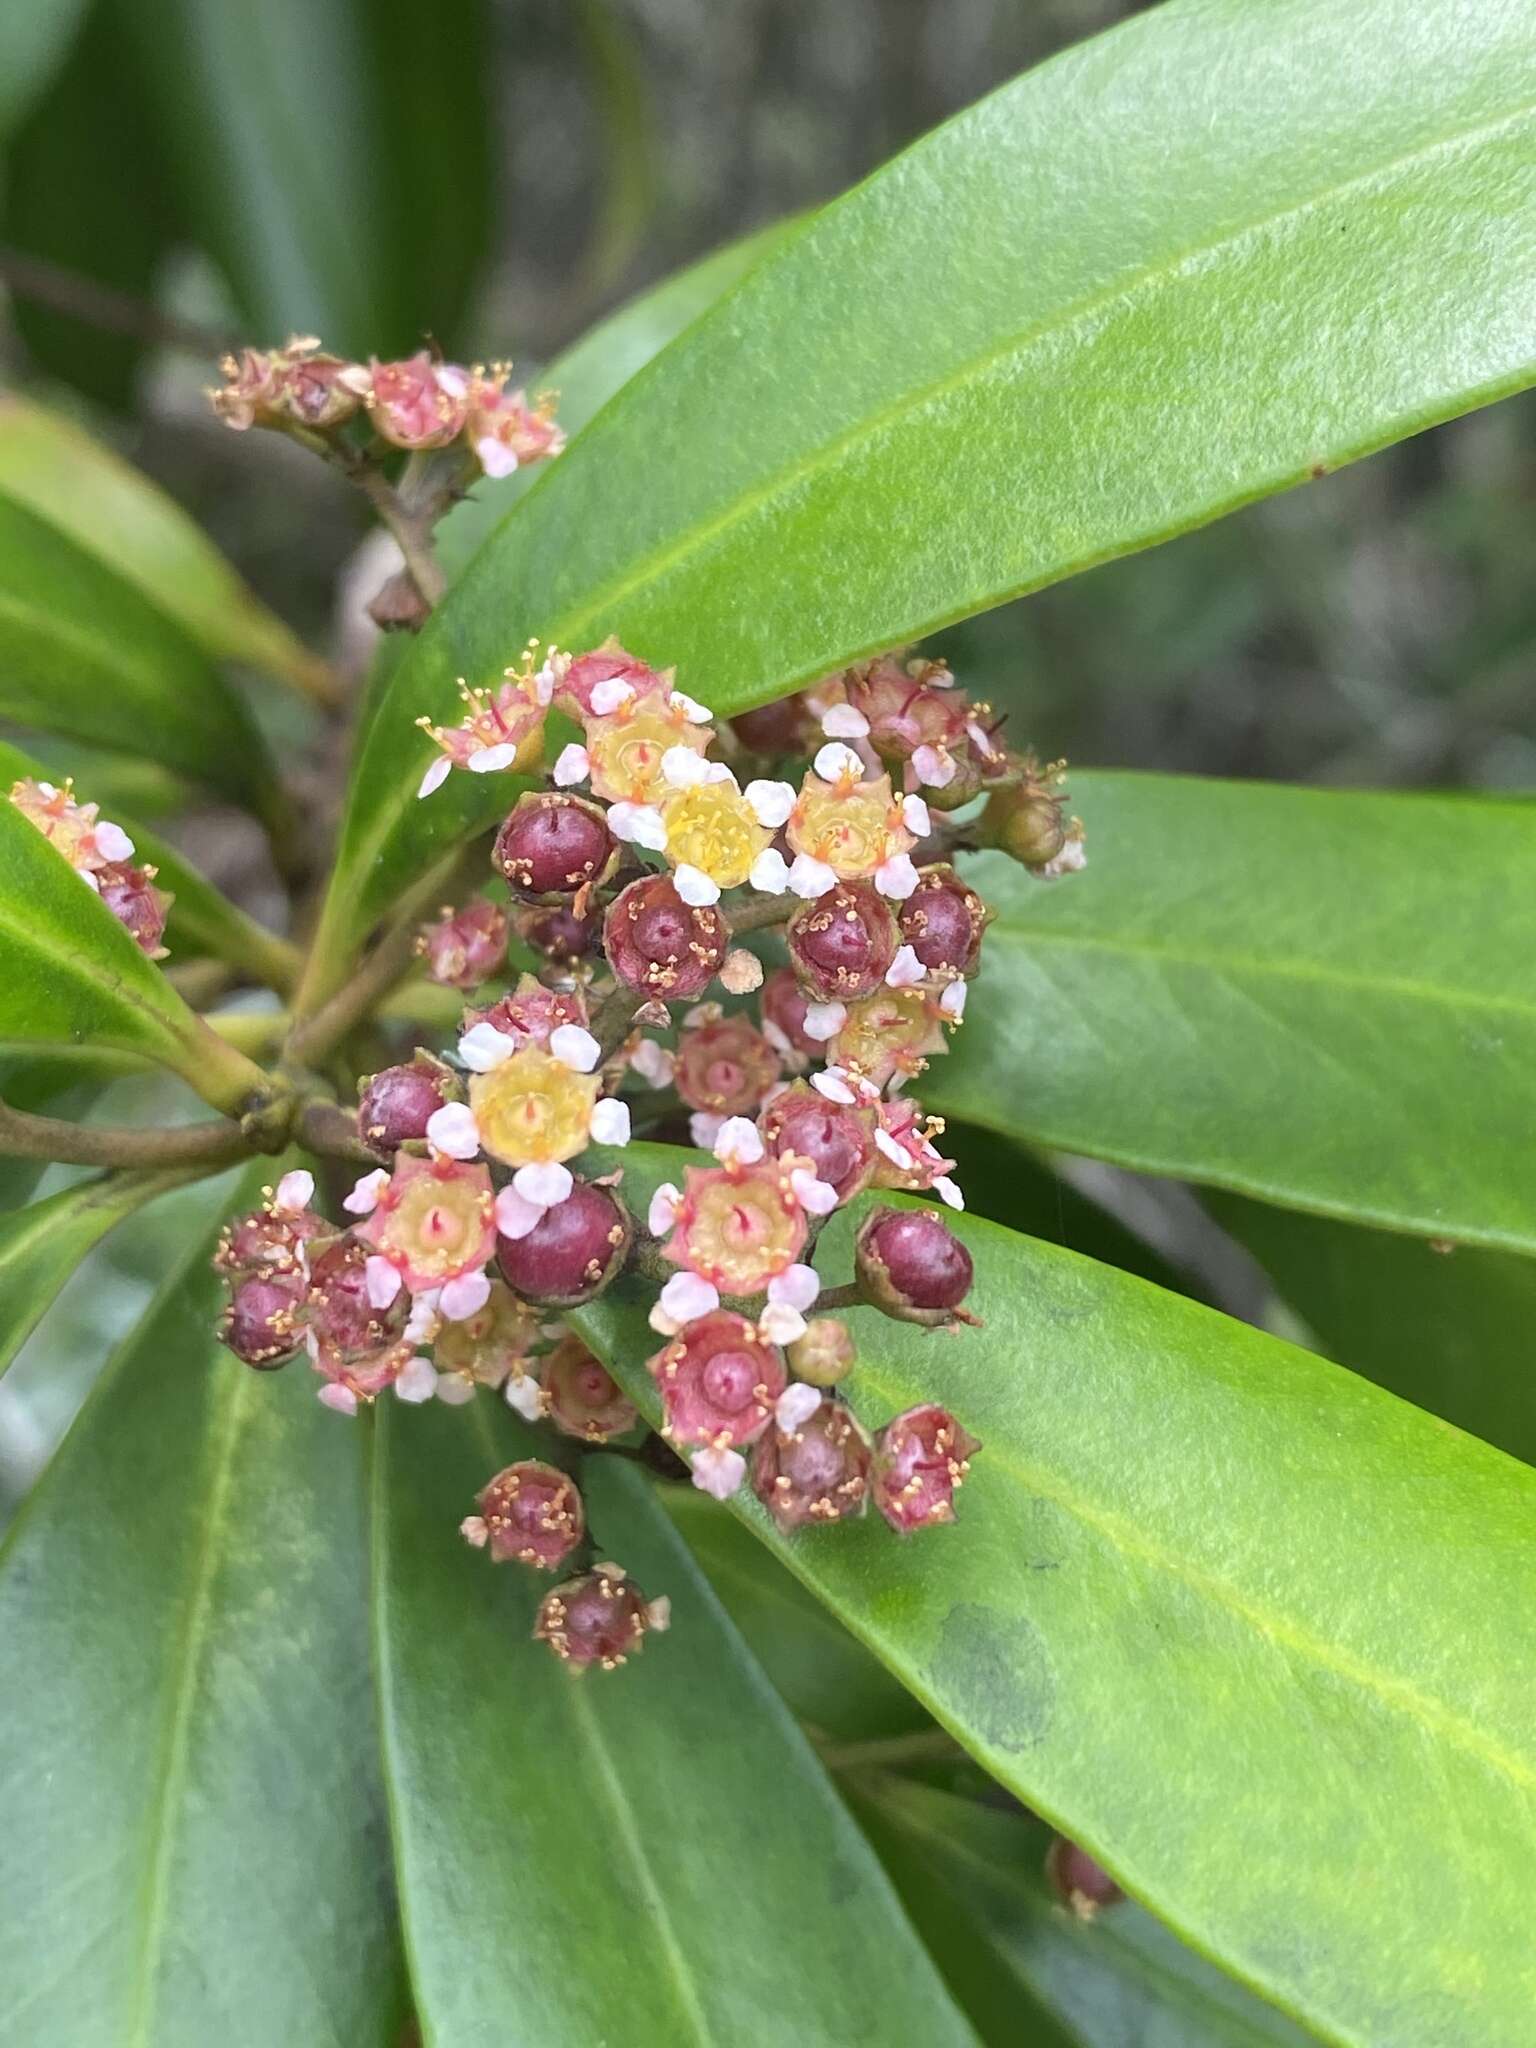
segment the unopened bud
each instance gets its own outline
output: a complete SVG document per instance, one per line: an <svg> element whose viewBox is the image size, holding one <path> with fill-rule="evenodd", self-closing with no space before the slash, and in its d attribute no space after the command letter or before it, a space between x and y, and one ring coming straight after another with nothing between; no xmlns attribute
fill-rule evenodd
<svg viewBox="0 0 1536 2048"><path fill-rule="evenodd" d="M404 1142L425 1140L428 1120L448 1100L457 1099L459 1091L450 1069L424 1052L418 1052L412 1062L384 1069L368 1079L362 1088L358 1112L359 1132L371 1149L390 1153Z"/></svg>
<svg viewBox="0 0 1536 2048"><path fill-rule="evenodd" d="M896 921L883 895L869 882L844 882L825 895L800 907L789 920L785 934L791 961L802 984L819 1002L852 1002L877 990L894 958L899 941Z"/></svg>
<svg viewBox="0 0 1536 2048"><path fill-rule="evenodd" d="M304 1280L297 1274L285 1277L251 1277L236 1284L220 1325L220 1340L244 1363L260 1370L272 1370L288 1362L298 1348L302 1337L299 1319L306 1290Z"/></svg>
<svg viewBox="0 0 1536 2048"><path fill-rule="evenodd" d="M599 942L601 918L597 912L580 918L566 905L532 907L516 914L514 924L518 935L531 948L553 962L572 963L592 952Z"/></svg>
<svg viewBox="0 0 1536 2048"><path fill-rule="evenodd" d="M777 1156L792 1154L809 1161L817 1177L834 1188L840 1202L846 1202L869 1184L879 1156L875 1138L875 1115L871 1109L832 1102L802 1080L782 1089L762 1112L757 1123L769 1152Z"/></svg>
<svg viewBox="0 0 1536 2048"><path fill-rule="evenodd" d="M526 792L499 828L491 860L513 893L526 901L556 903L573 899L580 891L601 885L612 874L619 857L620 848L599 805L565 791Z"/></svg>
<svg viewBox="0 0 1536 2048"><path fill-rule="evenodd" d="M547 1209L533 1228L521 1237L497 1236L496 1256L502 1272L513 1291L527 1300L550 1306L572 1307L590 1300L603 1291L621 1268L628 1253L633 1227L628 1211L613 1189L577 1179L566 1199Z"/></svg>
<svg viewBox="0 0 1536 2048"><path fill-rule="evenodd" d="M440 920L423 928L417 947L426 962L429 978L441 985L467 990L477 987L504 967L508 937L507 914L486 899L478 897L458 913L446 912Z"/></svg>
<svg viewBox="0 0 1536 2048"><path fill-rule="evenodd" d="M948 863L920 869L917 889L899 907L898 918L902 942L911 946L922 966L932 974L969 977L977 967L984 930L993 913L976 891L968 887Z"/></svg>
<svg viewBox="0 0 1536 2048"><path fill-rule="evenodd" d="M865 1299L896 1318L933 1326L961 1320L975 1320L959 1309L973 1282L973 1264L968 1250L932 1210L880 1208L871 1213L857 1235L855 1249L856 1275Z"/></svg>
<svg viewBox="0 0 1536 2048"><path fill-rule="evenodd" d="M1091 1920L1101 1908L1123 1901L1125 1894L1109 1874L1084 1850L1064 1837L1056 1836L1048 1849L1045 1862L1047 1880L1058 1898L1081 1920Z"/></svg>
<svg viewBox="0 0 1536 2048"><path fill-rule="evenodd" d="M787 1359L795 1376L815 1386L826 1388L836 1384L850 1373L855 1363L856 1347L845 1323L835 1317L815 1317L808 1322L804 1334L788 1346Z"/></svg>
<svg viewBox="0 0 1536 2048"><path fill-rule="evenodd" d="M604 920L603 939L608 962L619 981L634 991L668 1001L695 999L704 992L726 959L730 934L725 920L716 907L685 904L669 876L653 875L627 885L614 900Z"/></svg>

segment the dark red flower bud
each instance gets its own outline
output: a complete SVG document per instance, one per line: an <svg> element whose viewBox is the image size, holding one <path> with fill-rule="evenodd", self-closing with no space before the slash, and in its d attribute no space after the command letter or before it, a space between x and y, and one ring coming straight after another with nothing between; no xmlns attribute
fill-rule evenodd
<svg viewBox="0 0 1536 2048"><path fill-rule="evenodd" d="M402 1289L387 1309L377 1309L369 1302L365 1270L369 1253L367 1246L349 1234L339 1238L312 1259L307 1317L321 1369L332 1377L341 1378L357 1392L375 1392L374 1379L388 1385L396 1373L387 1369L386 1355L399 1349L410 1307L409 1295Z"/></svg>
<svg viewBox="0 0 1536 2048"><path fill-rule="evenodd" d="M796 692L767 705L737 715L729 721L731 729L748 751L773 759L805 753L818 733L817 721L807 705L804 694Z"/></svg>
<svg viewBox="0 0 1536 2048"><path fill-rule="evenodd" d="M580 1491L567 1475L547 1463L531 1460L517 1462L498 1473L475 1497L480 1514L466 1519L460 1531L475 1548L488 1546L495 1562L518 1561L542 1570L556 1570L582 1542L586 1530Z"/></svg>
<svg viewBox="0 0 1536 2048"><path fill-rule="evenodd" d="M788 1381L781 1353L757 1337L754 1325L733 1311L717 1310L691 1323L646 1364L661 1391L666 1416L664 1434L675 1443L738 1448L754 1441L767 1427L774 1405Z"/></svg>
<svg viewBox="0 0 1536 2048"><path fill-rule="evenodd" d="M1115 1881L1084 1849L1059 1835L1052 1842L1046 1854L1045 1873L1053 1891L1082 1920L1091 1920L1101 1908L1123 1901L1125 1894Z"/></svg>
<svg viewBox="0 0 1536 2048"><path fill-rule="evenodd" d="M549 1398L549 1417L563 1433L591 1442L604 1442L634 1426L638 1412L603 1366L574 1334L565 1335L543 1363L541 1379Z"/></svg>
<svg viewBox="0 0 1536 2048"><path fill-rule="evenodd" d="M721 967L729 947L730 934L725 919L714 906L690 906L683 901L669 876L653 875L635 881L622 890L608 910L604 924L604 947L611 968L622 984L640 993L666 1000L692 1000L702 994Z"/></svg>
<svg viewBox="0 0 1536 2048"><path fill-rule="evenodd" d="M825 1045L809 1036L803 1027L809 1000L792 969L786 967L775 970L764 983L759 1000L765 1037L782 1053L795 1053L821 1061L825 1056Z"/></svg>
<svg viewBox="0 0 1536 2048"><path fill-rule="evenodd" d="M859 1231L855 1246L856 1274L866 1299L899 1319L932 1325L971 1319L960 1307L973 1282L973 1264L968 1250L931 1209L875 1209Z"/></svg>
<svg viewBox="0 0 1536 2048"><path fill-rule="evenodd" d="M518 934L529 947L550 960L562 964L576 961L595 950L599 942L601 919L597 912L580 918L566 905L534 906L516 914L514 924Z"/></svg>
<svg viewBox="0 0 1536 2048"><path fill-rule="evenodd" d="M492 861L513 894L527 901L559 902L573 898L584 888L599 886L612 873L619 856L619 844L610 831L603 808L588 800L563 791L542 790L525 793L502 824L493 847Z"/></svg>
<svg viewBox="0 0 1536 2048"><path fill-rule="evenodd" d="M649 1602L619 1566L607 1562L556 1587L541 1602L533 1633L536 1640L546 1642L557 1656L579 1670L597 1665L606 1670L615 1668L640 1649L647 1632L664 1630L669 1624L669 1603L664 1599Z"/></svg>
<svg viewBox="0 0 1536 2048"><path fill-rule="evenodd" d="M802 1336L787 1347L787 1358L796 1377L818 1387L831 1387L851 1373L856 1357L856 1347L846 1324L834 1317L825 1316L810 1318Z"/></svg>
<svg viewBox="0 0 1536 2048"><path fill-rule="evenodd" d="M879 989L895 955L899 941L896 921L886 900L870 882L841 882L837 888L798 909L789 920L785 934L791 961L801 981L816 1000L851 1002Z"/></svg>
<svg viewBox="0 0 1536 2048"><path fill-rule="evenodd" d="M984 931L993 913L976 892L968 887L949 864L939 864L920 869L917 889L899 906L900 940L910 945L924 967L934 974L968 977L976 970Z"/></svg>
<svg viewBox="0 0 1536 2048"><path fill-rule="evenodd" d="M826 1398L798 1429L788 1433L774 1426L758 1443L752 1457L752 1486L781 1529L791 1530L812 1522L828 1522L862 1514L866 1508L872 1449L868 1436L845 1403Z"/></svg>
<svg viewBox="0 0 1536 2048"><path fill-rule="evenodd" d="M172 897L154 886L155 868L119 861L99 868L92 878L105 905L128 931L142 951L153 959L164 955L162 940Z"/></svg>
<svg viewBox="0 0 1536 2048"><path fill-rule="evenodd" d="M393 1152L403 1142L425 1140L427 1121L446 1101L457 1098L458 1090L448 1069L425 1053L418 1053L410 1063L389 1067L368 1078L362 1090L358 1110L359 1131L365 1142L376 1151Z"/></svg>
<svg viewBox="0 0 1536 2048"><path fill-rule="evenodd" d="M867 1186L877 1163L875 1112L871 1108L835 1104L804 1081L790 1084L777 1095L758 1118L758 1128L770 1153L776 1156L791 1153L810 1161L818 1179L830 1183L843 1203Z"/></svg>
<svg viewBox="0 0 1536 2048"><path fill-rule="evenodd" d="M896 1416L879 1435L874 1455L873 1486L875 1503L891 1527L901 1534L955 1520L954 1497L968 1472L968 1460L981 1448L943 1407L925 1403Z"/></svg>
<svg viewBox="0 0 1536 2048"><path fill-rule="evenodd" d="M677 1092L691 1108L720 1115L752 1114L781 1073L780 1055L744 1014L716 1018L683 1031L679 1037L674 1076Z"/></svg>
<svg viewBox="0 0 1536 2048"><path fill-rule="evenodd" d="M498 1234L496 1256L502 1272L513 1291L528 1300L552 1306L571 1307L590 1300L603 1290L623 1265L632 1237L632 1219L614 1189L578 1179L565 1200L547 1209L533 1228L520 1238Z"/></svg>
<svg viewBox="0 0 1536 2048"><path fill-rule="evenodd" d="M235 1286L219 1327L220 1340L244 1363L261 1370L275 1369L290 1360L303 1339L299 1321L306 1290L301 1275L280 1276L241 1279Z"/></svg>
<svg viewBox="0 0 1536 2048"><path fill-rule="evenodd" d="M440 985L467 990L477 987L505 965L509 925L507 914L486 899L478 898L456 913L445 908L442 918L423 927L416 948L425 960L429 977Z"/></svg>

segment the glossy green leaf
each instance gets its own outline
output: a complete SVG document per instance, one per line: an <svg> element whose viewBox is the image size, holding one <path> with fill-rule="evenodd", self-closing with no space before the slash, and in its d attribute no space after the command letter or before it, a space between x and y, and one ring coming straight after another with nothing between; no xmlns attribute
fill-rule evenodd
<svg viewBox="0 0 1536 2048"><path fill-rule="evenodd" d="M945 1339L853 1310L861 1354L849 1391L866 1421L938 1397L982 1440L956 1526L900 1543L875 1519L780 1539L751 1500L739 1513L1007 1787L1085 1846L1195 1945L1333 2039L1406 2048L1464 2038L1469 1995L1483 2048L1523 2048L1536 1982L1525 1922L1536 1871L1536 1728L1529 1713L1536 1473L1320 1359L1131 1276L972 1218L960 1218L986 1328ZM653 1416L644 1295L607 1295L572 1318ZM625 1192L637 1206L687 1155L633 1145ZM826 1278L842 1279L858 1205L833 1219L818 1262Z"/></svg>
<svg viewBox="0 0 1536 2048"><path fill-rule="evenodd" d="M123 1064L120 1055L104 1055L97 1062L78 1052L67 1056L0 1056L0 1099L14 1109L80 1120L105 1084ZM47 1161L0 1156L0 1214L24 1207L47 1166Z"/></svg>
<svg viewBox="0 0 1536 2048"><path fill-rule="evenodd" d="M60 529L0 492L0 718L134 754L144 754L239 801L253 801L270 816L275 778L269 753L244 705L181 626Z"/></svg>
<svg viewBox="0 0 1536 2048"><path fill-rule="evenodd" d="M683 687L725 714L1115 555L1154 543L1526 384L1536 377L1536 112L1536 19L1525 0L1309 0L1172 0L1072 49L960 115L804 225L638 377L512 511L414 646L357 769L338 894L374 910L467 822L454 802L414 803L424 752L402 746L411 717L451 715L457 678L492 680L531 634L581 648L613 633L652 661L679 663ZM479 822L498 802L493 787L479 792Z"/></svg>
<svg viewBox="0 0 1536 2048"><path fill-rule="evenodd" d="M1057 1147L1404 1231L1536 1252L1536 1191L1525 1136L1536 1121L1536 961L1526 940L1536 879L1536 816L1520 805L1118 775L1075 777L1073 801L1089 827L1089 868L1044 887L1001 856L985 856L966 871L997 909L962 1032L922 1078L921 1093L932 1108Z"/></svg>
<svg viewBox="0 0 1536 2048"><path fill-rule="evenodd" d="M1324 1352L1407 1400L1536 1465L1536 1379L1530 1369L1531 1332L1536 1326L1536 1262L1474 1247L1430 1243L1356 1228L1219 1193L1206 1198L1214 1217L1261 1262L1283 1301L1303 1319Z"/></svg>
<svg viewBox="0 0 1536 2048"><path fill-rule="evenodd" d="M377 1787L364 1601L363 1516L357 1438L315 1402L311 1375L259 1376L239 1368L211 1334L221 1289L209 1265L216 1212L103 1375L56 1460L28 1500L0 1551L0 1638L6 1643L7 1701L0 1737L0 2036L79 2048L267 2048L285 2040L321 2048L384 2048L398 2023L398 1982L383 1819ZM247 1201L270 1165L246 1176Z"/></svg>
<svg viewBox="0 0 1536 2048"><path fill-rule="evenodd" d="M38 830L11 803L0 801L0 1045L78 1045L134 1053L173 1068L214 1106L234 1112L269 1091L265 1076L194 1014L108 910Z"/></svg>
<svg viewBox="0 0 1536 2048"><path fill-rule="evenodd" d="M869 1773L849 1785L854 1810L871 1834L920 1930L985 2040L999 2048L1013 2048L1021 2040L1080 2048L1257 2048L1266 2043L1295 2048L1314 2038L1190 1951L1143 1909L1127 1901L1084 1923L1058 1903L1043 1873L1051 1831L1021 1815L991 1810L939 1790L882 1773Z"/></svg>
<svg viewBox="0 0 1536 2048"><path fill-rule="evenodd" d="M407 1951L425 2039L445 2047L749 2041L765 2037L838 2048L890 2039L882 2014L898 2013L924 2046L972 2039L899 1911L878 1866L768 1682L757 1669L635 1470L607 1457L586 1460L582 1482L598 1556L617 1558L649 1595L670 1596L673 1629L616 1672L575 1675L528 1637L546 1580L467 1551L457 1527L484 1481L531 1446L504 1408L483 1400L470 1411L379 1409L375 1480L375 1623L383 1740Z"/></svg>
<svg viewBox="0 0 1536 2048"><path fill-rule="evenodd" d="M84 0L11 0L0 12L0 137L7 136L48 82L65 55L84 8Z"/></svg>
<svg viewBox="0 0 1536 2048"><path fill-rule="evenodd" d="M185 1174L119 1175L86 1182L0 1218L0 1375L8 1367L16 1353L81 1259L114 1225L158 1194L185 1181Z"/></svg>
<svg viewBox="0 0 1536 2048"><path fill-rule="evenodd" d="M69 419L10 393L0 394L0 493L46 519L140 590L211 655L239 660L310 687L324 667L257 598L196 522L144 474Z"/></svg>

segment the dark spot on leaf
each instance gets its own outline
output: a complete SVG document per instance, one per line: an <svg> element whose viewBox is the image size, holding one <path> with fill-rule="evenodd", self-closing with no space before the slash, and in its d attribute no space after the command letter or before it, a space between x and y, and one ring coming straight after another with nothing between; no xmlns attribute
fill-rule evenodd
<svg viewBox="0 0 1536 2048"><path fill-rule="evenodd" d="M927 1674L961 1719L987 1742L1012 1753L1027 1750L1042 1741L1053 1719L1056 1689L1054 1669L1039 1630L1029 1621L972 1602L954 1607L944 1623Z"/></svg>

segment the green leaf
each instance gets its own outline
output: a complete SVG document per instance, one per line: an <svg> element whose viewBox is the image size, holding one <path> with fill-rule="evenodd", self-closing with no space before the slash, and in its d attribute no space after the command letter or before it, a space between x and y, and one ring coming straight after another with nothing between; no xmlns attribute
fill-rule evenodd
<svg viewBox="0 0 1536 2048"><path fill-rule="evenodd" d="M80 1045L119 1050L149 1058L180 1073L207 1101L234 1114L255 1106L271 1092L266 1076L213 1032L185 1003L98 898L39 831L11 804L0 800L0 1045Z"/></svg>
<svg viewBox="0 0 1536 2048"><path fill-rule="evenodd" d="M1527 226L1536 192L1536 16L1519 0L1269 0L1173 0L1059 56L951 121L804 225L632 382L511 512L417 641L358 765L337 895L349 900L365 876L370 913L465 827L491 819L500 793L484 788L472 819L451 802L414 803L425 750L407 745L410 718L452 716L458 677L490 682L531 634L581 649L613 633L649 660L679 663L683 687L724 715L1118 554L1167 538L1531 382L1536 248Z"/></svg>
<svg viewBox="0 0 1536 2048"><path fill-rule="evenodd" d="M79 1121L122 1063L117 1056L103 1056L99 1063L77 1053L64 1057L0 1057L0 1099L11 1108ZM24 1207L48 1163L30 1158L0 1156L0 1214Z"/></svg>
<svg viewBox="0 0 1536 2048"><path fill-rule="evenodd" d="M159 610L177 621L209 655L242 661L313 690L326 669L255 596L199 526L147 476L67 418L9 393L0 394L0 493L47 520L138 588Z"/></svg>
<svg viewBox="0 0 1536 2048"><path fill-rule="evenodd" d="M11 1214L0 1217L0 1375L4 1371L81 1259L109 1230L156 1195L186 1181L185 1173L125 1174L85 1182Z"/></svg>
<svg viewBox="0 0 1536 2048"><path fill-rule="evenodd" d="M575 1675L528 1638L544 1581L466 1551L457 1526L490 1475L533 1447L504 1409L481 1401L470 1412L378 1410L375 1481L375 1625L384 1749L402 1910L416 2000L427 2039L443 2044L500 2039L514 2013L516 2038L550 2048L596 2042L783 2040L829 2047L888 2039L880 2013L900 2013L912 2039L936 2044L971 2040L868 1850L768 1682L757 1669L634 1470L607 1456L583 1461L582 1484L599 1556L618 1559L648 1595L672 1598L672 1629L617 1672Z"/></svg>
<svg viewBox="0 0 1536 2048"><path fill-rule="evenodd" d="M1051 1832L1023 1816L990 1810L940 1790L883 1773L867 1773L848 1782L854 1809L875 1842L918 1927L986 2041L1011 2048L1021 2039L1079 2048L1258 2048L1267 2043L1297 2048L1314 2038L1197 1957L1135 1903L1118 1904L1086 1924L1058 1903L1043 1873Z"/></svg>
<svg viewBox="0 0 1536 2048"><path fill-rule="evenodd" d="M9 1701L0 1728L0 2029L8 2038L89 2048L268 2048L281 2041L349 2048L391 2040L400 1997L373 1735L363 1590L363 1507L357 1440L316 1402L308 1373L261 1377L237 1366L211 1333L221 1289L209 1265L216 1215L108 1367L62 1449L0 1548L0 1633L6 1644ZM247 1203L270 1164L246 1175Z"/></svg>
<svg viewBox="0 0 1536 2048"><path fill-rule="evenodd" d="M0 12L0 137L7 136L48 82L63 59L84 8L84 0L11 0Z"/></svg>
<svg viewBox="0 0 1536 2048"><path fill-rule="evenodd" d="M1001 914L990 928L965 1027L920 1083L930 1107L1060 1148L1407 1232L1536 1252L1536 1193L1525 1135L1536 1121L1536 962L1525 939L1536 878L1536 816L1524 805L1119 775L1076 777L1072 797L1089 827L1089 869L1045 887L999 854L982 857L966 873Z"/></svg>
<svg viewBox="0 0 1536 2048"><path fill-rule="evenodd" d="M1206 1201L1217 1220L1261 1262L1283 1300L1303 1319L1325 1353L1398 1395L1530 1463L1536 1464L1536 1388L1528 1364L1531 1328L1536 1327L1536 1262L1472 1247L1436 1245L1347 1226L1226 1195L1212 1195Z"/></svg>
<svg viewBox="0 0 1536 2048"><path fill-rule="evenodd" d="M0 493L0 718L155 760L271 816L276 770L246 707L180 626L65 532Z"/></svg>
<svg viewBox="0 0 1536 2048"><path fill-rule="evenodd" d="M737 1500L741 1516L1006 1786L1084 1846L1197 1947L1335 2040L1409 2048L1459 2038L1474 1983L1481 2043L1523 2048L1536 1981L1524 1905L1536 1881L1536 1738L1529 1709L1536 1473L1320 1359L1133 1277L972 1218L957 1219L978 1276L971 1302L987 1326L949 1340L853 1310L861 1354L848 1391L869 1423L924 1399L941 1398L982 1441L955 1527L898 1543L877 1519L782 1539L753 1500ZM657 1414L643 1294L610 1294L571 1317L649 1415ZM625 1193L637 1211L689 1155L632 1145ZM843 1278L861 1202L832 1219L818 1264L830 1282Z"/></svg>

